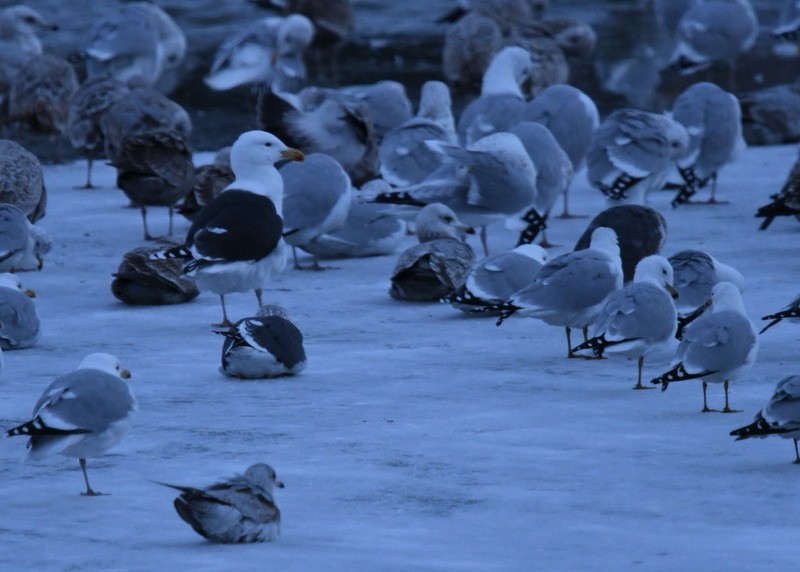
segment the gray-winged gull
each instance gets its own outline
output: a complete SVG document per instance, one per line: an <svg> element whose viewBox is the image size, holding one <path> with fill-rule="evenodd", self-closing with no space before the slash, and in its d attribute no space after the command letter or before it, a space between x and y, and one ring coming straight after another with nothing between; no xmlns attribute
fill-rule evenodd
<svg viewBox="0 0 800 572"><path fill-rule="evenodd" d="M194 280L183 273L181 260L172 258L155 259L151 256L156 252L163 250L163 246L156 247L140 247L125 253L113 277L111 288L112 294L122 302L132 305L160 305L184 303L192 300L200 294Z"/></svg>
<svg viewBox="0 0 800 572"><path fill-rule="evenodd" d="M533 244L522 244L510 251L488 256L476 262L465 277L461 285L442 300L449 303L455 308L467 312L479 307L484 307L501 303L533 282L535 275L548 259L547 253L541 246ZM498 313L486 312L487 316L500 314Z"/></svg>
<svg viewBox="0 0 800 572"><path fill-rule="evenodd" d="M35 225L31 224L19 208L11 204L0 203L0 272L13 272L35 270L40 270L43 265L43 256L52 249L52 240L46 231Z"/></svg>
<svg viewBox="0 0 800 572"><path fill-rule="evenodd" d="M138 407L137 402L128 383L121 381L130 377L130 373L121 367L118 357L105 353L93 353L85 357L76 370L57 379L47 387L35 406L30 420L7 431L8 436L24 435L30 437L27 444L29 460L39 460L55 453L78 458L86 484L85 496L102 495L90 487L86 470L86 458L100 456L120 441L129 431Z"/></svg>
<svg viewBox="0 0 800 572"><path fill-rule="evenodd" d="M44 217L47 203L47 194L44 183L41 164L35 155L13 141L2 139L0 143L0 203L6 203L15 205L23 212L31 223L35 222Z"/></svg>
<svg viewBox="0 0 800 572"><path fill-rule="evenodd" d="M674 102L672 112L672 118L684 126L689 136L689 142L684 155L677 158L678 170L684 181L672 202L673 206L689 202L693 195L711 180L711 196L707 203L716 203L717 174L720 168L736 159L746 145L742 136L741 111L738 98L708 81L694 84L682 92Z"/></svg>
<svg viewBox="0 0 800 572"><path fill-rule="evenodd" d="M666 240L667 224L663 216L653 208L634 204L613 206L603 211L592 219L576 244L574 250L581 250L589 247L592 234L597 227L607 227L614 230L618 238L625 282L632 281L637 263L644 257L660 253Z"/></svg>
<svg viewBox="0 0 800 572"><path fill-rule="evenodd" d="M94 187L91 181L91 177L94 155L103 150L104 138L100 121L102 116L110 107L129 93L129 88L126 84L115 79L100 76L96 78L89 78L83 83L73 97L69 104L67 134L73 147L87 155L87 180L83 188L89 189Z"/></svg>
<svg viewBox="0 0 800 572"><path fill-rule="evenodd" d="M192 527L195 532L212 542L221 543L245 543L262 542L275 540L280 533L281 515L273 497L274 488L284 488L283 482L278 481L274 470L269 464L257 463L249 467L244 473L201 489L164 483L158 483L182 492L174 501L174 506L181 519Z"/></svg>
<svg viewBox="0 0 800 572"><path fill-rule="evenodd" d="M467 105L458 119L457 130L460 141L465 144L469 144L495 132L506 131L517 123L525 106L525 100L521 85L530 78L533 68L530 54L523 47L511 46L502 49L493 58L483 77L480 96Z"/></svg>
<svg viewBox="0 0 800 572"><path fill-rule="evenodd" d="M615 111L595 130L587 154L587 176L590 184L598 189L615 205L621 202L640 204L644 202L649 191L662 188L670 168L678 157L682 156L688 144L688 135L684 127L667 116L627 108Z"/></svg>
<svg viewBox="0 0 800 572"><path fill-rule="evenodd" d="M674 284L679 294L676 304L680 310L692 310L702 305L710 299L712 288L719 282L730 282L734 284L742 291L745 285L744 277L734 268L721 262L707 252L693 249L688 249L676 253L668 258L674 272Z"/></svg>
<svg viewBox="0 0 800 572"><path fill-rule="evenodd" d="M189 140L191 132L191 123L185 109L162 94L149 87L134 88L114 104L105 112L101 120L106 154L110 162L117 170L117 185L141 212L145 240L151 240L146 217L148 206L166 206L169 213L169 226L168 235L172 234L174 205L187 194L194 181L194 168Z"/></svg>
<svg viewBox="0 0 800 572"><path fill-rule="evenodd" d="M512 295L507 302L475 310L476 312L501 311L497 326L513 314L537 318L548 324L565 328L568 349L567 358L582 357L572 352L571 329L582 328L585 336L588 328L597 319L605 299L612 292L622 287L623 277L619 248L615 232L611 228L600 227L593 232L590 248L561 255L547 262L539 271L530 285Z"/></svg>
<svg viewBox="0 0 800 572"><path fill-rule="evenodd" d="M720 282L712 289L710 309L686 327L672 363L670 370L651 380L652 384L661 384L664 391L670 383L694 379L702 379L704 406L702 412L715 411L708 407L706 396L708 382L724 383L725 400L724 413L735 412L729 406L728 392L729 382L744 375L755 360L758 348L758 336L754 326L747 316L739 289L731 282Z"/></svg>
<svg viewBox="0 0 800 572"><path fill-rule="evenodd" d="M778 312L764 316L761 320L771 320L759 333L762 333L773 326L785 319L791 321L797 321L800 317L800 295L794 299L782 310Z"/></svg>
<svg viewBox="0 0 800 572"><path fill-rule="evenodd" d="M749 438L765 438L771 435L793 440L796 457L793 464L800 464L800 451L798 451L798 441L800 437L800 375L791 375L781 380L777 385L768 403L761 411L756 414L755 419L752 423L730 432L730 436L737 436L737 441Z"/></svg>
<svg viewBox="0 0 800 572"><path fill-rule="evenodd" d="M770 196L771 202L763 206L758 208L755 217L764 218L764 220L758 229L762 230L766 230L778 216L800 216L800 155L795 161L780 191Z"/></svg>
<svg viewBox="0 0 800 572"><path fill-rule="evenodd" d="M573 352L590 349L596 357L602 357L605 352L637 360L638 371L635 389L653 389L642 384L642 369L645 356L658 348L671 342L677 327L677 313L673 300L679 296L673 285L673 270L666 258L658 255L652 255L643 259L637 264L633 282L613 292L607 297L599 316L593 326L590 340L572 349Z"/></svg>
<svg viewBox="0 0 800 572"><path fill-rule="evenodd" d="M24 125L28 130L39 133L54 135L59 135L65 132L67 127L70 101L79 88L78 80L72 65L60 58L49 54L42 54L31 59L13 79L9 96L8 111L10 121Z"/></svg>
<svg viewBox="0 0 800 572"><path fill-rule="evenodd" d="M165 251L158 256L188 259L183 271L195 275L200 291L211 290L220 296L223 314L221 325L228 326L232 324L226 313L224 296L229 293L254 290L260 307L263 288L268 284L271 272L283 270L286 260L286 247L282 238L283 224L281 216L283 200L283 181L274 164L282 160L303 160L303 153L287 146L272 134L261 131L248 131L239 136L231 150L231 166L237 178L224 191L198 213L187 234L184 246Z"/></svg>
<svg viewBox="0 0 800 572"><path fill-rule="evenodd" d="M210 69L204 80L209 87L217 91L228 90L241 85L264 83L268 85L276 82L275 89L294 93L304 86L307 71L303 62L303 53L314 38L314 25L304 16L295 14L284 17L267 17L251 23L225 41L218 49Z"/></svg>
<svg viewBox="0 0 800 572"><path fill-rule="evenodd" d="M416 220L416 233L420 244L410 247L400 255L392 272L389 295L396 300L417 301L437 301L451 292L461 283L474 262L475 258L474 253L470 246L464 242L465 234L474 234L474 229L460 221L451 209L440 203L426 205L419 213Z"/></svg>
<svg viewBox="0 0 800 572"><path fill-rule="evenodd" d="M289 319L283 307L275 305L267 305L259 309L256 316L244 318L238 321L226 331L215 331L226 337L222 348L220 372L227 376L242 379L270 378L297 374L306 368L307 362L302 333Z"/></svg>
<svg viewBox="0 0 800 572"><path fill-rule="evenodd" d="M294 264L296 269L306 268L299 264L296 253L296 248L308 245L324 234L334 231L343 226L347 217L351 201L352 187L349 176L336 160L325 154L315 153L306 156L305 161L289 163L280 169L284 187L283 220L283 239L293 248ZM315 256L311 268L315 270L323 269Z"/></svg>
<svg viewBox="0 0 800 572"><path fill-rule="evenodd" d="M40 331L40 324L35 305L32 300L35 294L32 290L23 288L21 281L14 273L0 273L0 348L8 350L28 348L34 346L38 340Z"/></svg>
<svg viewBox="0 0 800 572"><path fill-rule="evenodd" d="M452 143L456 142L455 124L451 107L450 91L444 83L437 81L428 81L423 85L420 97L419 109L415 117L387 132L380 144L377 157L381 176L390 184L396 186L405 186L422 182L428 175L440 166L445 159L441 154L435 152L425 142L429 140L438 140Z"/></svg>

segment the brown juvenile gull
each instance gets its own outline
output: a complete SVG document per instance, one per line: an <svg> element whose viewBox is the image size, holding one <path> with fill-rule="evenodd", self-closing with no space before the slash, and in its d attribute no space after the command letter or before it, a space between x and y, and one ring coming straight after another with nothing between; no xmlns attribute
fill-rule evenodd
<svg viewBox="0 0 800 572"><path fill-rule="evenodd" d="M37 157L15 142L10 140L0 140L0 203L13 204L21 210L32 224L45 216L47 196L41 165Z"/></svg>

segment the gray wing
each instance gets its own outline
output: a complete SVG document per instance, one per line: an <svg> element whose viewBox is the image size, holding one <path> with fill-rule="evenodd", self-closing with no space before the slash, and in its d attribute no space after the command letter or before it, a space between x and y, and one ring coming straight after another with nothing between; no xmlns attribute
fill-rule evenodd
<svg viewBox="0 0 800 572"><path fill-rule="evenodd" d="M450 138L444 128L431 121L416 119L404 125L391 130L386 134L381 143L378 152L379 169L384 179L391 184L397 186L411 185L422 182L425 178L442 164L443 157L432 150L425 144L425 140L437 140L446 141Z"/></svg>
<svg viewBox="0 0 800 572"><path fill-rule="evenodd" d="M735 2L702 2L695 5L681 20L677 33L679 41L690 47L692 52L708 60L732 60L739 52L749 48L753 43L758 32L758 25L751 6Z"/></svg>
<svg viewBox="0 0 800 572"><path fill-rule="evenodd" d="M665 125L658 117L648 113L630 109L615 111L595 132L596 138L592 143L592 147L596 146L604 150L609 162L616 169L635 177L645 177L663 170L668 166L672 150L665 132ZM602 175L599 179L594 175L590 175L592 180L602 180ZM589 167L591 173L593 164L589 158Z"/></svg>
<svg viewBox="0 0 800 572"><path fill-rule="evenodd" d="M105 431L112 424L125 418L135 409L136 403L126 383L113 375L97 370L84 369L77 370L54 381L44 392L35 405L32 418L40 417L47 427L68 430L80 429L96 433Z"/></svg>
<svg viewBox="0 0 800 572"><path fill-rule="evenodd" d="M3 287L0 291L0 345L4 349L26 348L34 345L38 338L40 325L35 306L32 300L20 291Z"/></svg>
<svg viewBox="0 0 800 572"><path fill-rule="evenodd" d="M464 110L459 118L457 125L457 131L460 141L465 144L469 144L495 132L508 131L517 123L525 107L525 101L515 95L507 94L491 94L493 95L482 96L470 103Z"/></svg>
<svg viewBox="0 0 800 572"><path fill-rule="evenodd" d="M678 301L682 306L697 307L703 304L710 298L711 290L717 281L715 266L712 257L702 251L694 250L685 250L677 253L668 259L673 268L674 276L674 285L679 293Z"/></svg>
<svg viewBox="0 0 800 572"><path fill-rule="evenodd" d="M663 289L647 283L634 283L621 290L611 292L593 329L599 334L603 332L608 341L633 339L656 340L669 339L676 328L677 313L669 296Z"/></svg>
<svg viewBox="0 0 800 572"><path fill-rule="evenodd" d="M684 336L679 346L677 355L688 372L705 371L714 372L732 370L745 364L748 357L757 343L754 327L748 318L738 313L730 311L706 313L690 324L684 331Z"/></svg>
<svg viewBox="0 0 800 572"><path fill-rule="evenodd" d="M485 258L476 264L466 279L465 283L468 290L474 295L485 300L507 300L514 294L530 284L541 267L541 263L528 256L513 252L506 252Z"/></svg>
<svg viewBox="0 0 800 572"><path fill-rule="evenodd" d="M537 212L543 215L549 212L558 197L562 195L568 188L572 180L573 170L570 159L547 128L540 123L525 121L519 123L512 128L510 132L517 135L531 158L536 169L536 199L533 205Z"/></svg>
<svg viewBox="0 0 800 572"><path fill-rule="evenodd" d="M342 88L341 92L353 95L362 106L365 114L373 128L375 136L378 141L390 130L403 124L410 120L413 115L411 102L402 83L391 80L382 80L373 84L350 86Z"/></svg>
<svg viewBox="0 0 800 572"><path fill-rule="evenodd" d="M287 234L297 230L318 228L325 222L337 204L350 189L349 177L336 160L326 155L316 153L307 156L303 162L292 162L284 166L280 171L284 184L284 195L283 212L284 230Z"/></svg>
<svg viewBox="0 0 800 572"><path fill-rule="evenodd" d="M246 518L256 523L265 524L280 519L280 512L271 495L265 492L250 486L245 482L237 480L232 482L213 485L204 490L205 494L223 501L234 507Z"/></svg>
<svg viewBox="0 0 800 572"><path fill-rule="evenodd" d="M800 377L795 375L786 378L779 382L768 404L761 412L762 417L768 421L771 426L787 429L800 429Z"/></svg>

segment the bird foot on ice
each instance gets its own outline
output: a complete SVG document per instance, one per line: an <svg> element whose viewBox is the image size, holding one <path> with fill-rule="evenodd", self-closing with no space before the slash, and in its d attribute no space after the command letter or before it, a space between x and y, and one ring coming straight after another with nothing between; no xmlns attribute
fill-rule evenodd
<svg viewBox="0 0 800 572"><path fill-rule="evenodd" d="M632 389L637 390L643 390L656 389L656 387L652 386L647 386L640 384L636 384L638 385L632 386Z"/></svg>
<svg viewBox="0 0 800 572"><path fill-rule="evenodd" d="M728 407L723 408L720 412L725 413L733 413L742 412L742 410L738 410L732 409Z"/></svg>
<svg viewBox="0 0 800 572"><path fill-rule="evenodd" d="M86 490L88 491L82 492L79 494L82 496L87 496L91 497L96 496L109 496L109 493L104 493L90 489Z"/></svg>
<svg viewBox="0 0 800 572"><path fill-rule="evenodd" d="M581 214L577 214L566 212L564 212L557 216L557 218L562 219L577 219L588 218L588 215Z"/></svg>

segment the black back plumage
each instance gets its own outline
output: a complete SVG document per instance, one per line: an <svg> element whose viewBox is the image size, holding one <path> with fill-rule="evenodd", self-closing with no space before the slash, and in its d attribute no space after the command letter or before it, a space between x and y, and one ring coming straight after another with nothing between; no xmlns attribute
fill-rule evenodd
<svg viewBox="0 0 800 572"><path fill-rule="evenodd" d="M266 316L260 317L245 318L233 326L228 332L223 332L226 338L222 352L223 360L232 346L250 345L237 331L243 324L248 334L254 342L274 356L276 360L290 369L294 367L299 363L306 361L306 355L303 344L303 336L299 329L290 321L280 316Z"/></svg>

